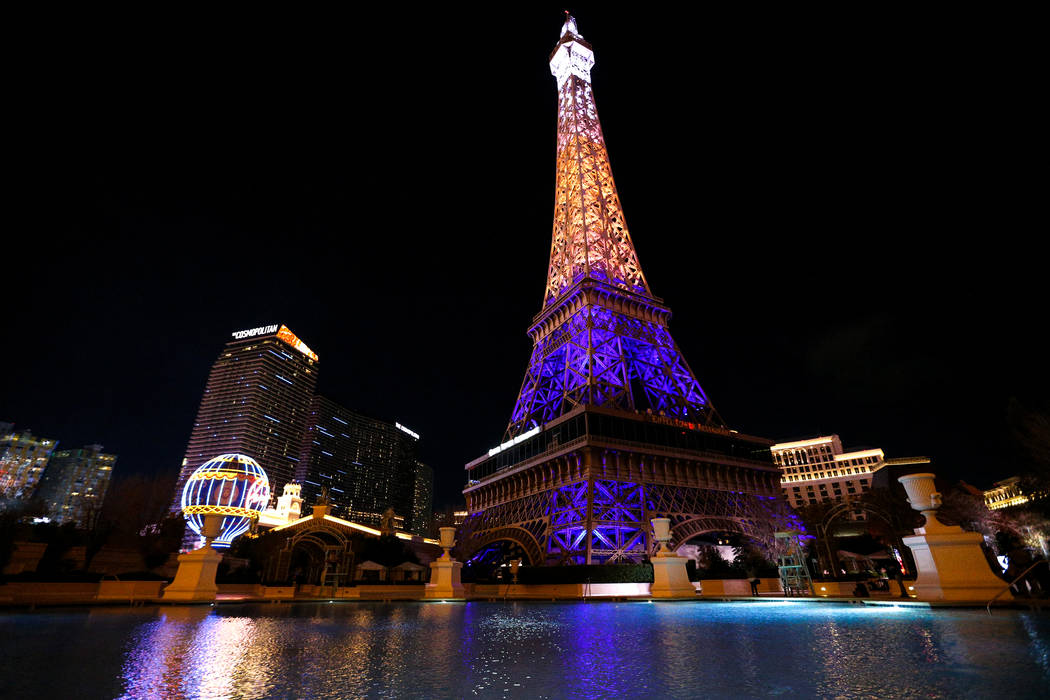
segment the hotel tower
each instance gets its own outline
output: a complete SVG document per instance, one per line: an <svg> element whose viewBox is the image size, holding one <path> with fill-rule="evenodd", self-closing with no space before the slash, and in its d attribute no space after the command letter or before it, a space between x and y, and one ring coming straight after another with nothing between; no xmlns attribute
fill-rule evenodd
<svg viewBox="0 0 1050 700"><path fill-rule="evenodd" d="M235 332L211 369L182 464L173 506L177 511L185 480L204 462L224 453L240 453L252 457L262 466L269 478L271 493L280 493L284 485L296 476L302 444L318 374L318 356L285 326L275 324Z"/></svg>

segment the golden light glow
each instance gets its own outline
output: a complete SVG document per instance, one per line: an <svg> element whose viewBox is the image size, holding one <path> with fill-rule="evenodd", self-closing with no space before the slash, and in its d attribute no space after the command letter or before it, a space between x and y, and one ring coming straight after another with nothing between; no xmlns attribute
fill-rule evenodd
<svg viewBox="0 0 1050 700"><path fill-rule="evenodd" d="M315 361L319 360L318 356L314 353L293 333L284 325L281 326L277 334L277 338L287 343L302 353Z"/></svg>
<svg viewBox="0 0 1050 700"><path fill-rule="evenodd" d="M794 449L819 445L824 444L829 444L833 441L834 437L823 437L818 438L786 443L778 443L772 449L777 452L784 450Z"/></svg>
<svg viewBox="0 0 1050 700"><path fill-rule="evenodd" d="M327 521L377 537L381 536L382 532L377 529L325 514L322 518ZM270 532L274 532L286 529L314 519L312 515L307 515L295 521L273 528ZM395 535L398 539L409 540L417 539L416 537L406 533L396 532ZM439 541L431 538L418 538L423 542L440 546Z"/></svg>
<svg viewBox="0 0 1050 700"><path fill-rule="evenodd" d="M216 505L186 505L182 507L182 512L187 515L197 514L204 515L243 516L254 520L259 517L259 512L255 510L251 509L232 506Z"/></svg>
<svg viewBox="0 0 1050 700"><path fill-rule="evenodd" d="M589 48L574 34L563 38L551 62L552 72L559 80L559 111L558 115L556 199L550 263L544 306L549 305L581 278L592 277L629 291L651 294L641 269L627 228L615 185L589 79L589 69L594 60Z"/></svg>

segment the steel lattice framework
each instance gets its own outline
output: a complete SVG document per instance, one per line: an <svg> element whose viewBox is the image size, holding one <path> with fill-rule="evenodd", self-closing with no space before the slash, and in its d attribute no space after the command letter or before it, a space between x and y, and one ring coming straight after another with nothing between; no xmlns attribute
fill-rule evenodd
<svg viewBox="0 0 1050 700"><path fill-rule="evenodd" d="M515 542L533 564L638 561L654 551L650 528L651 517L671 517L673 541L681 543L702 532L727 531L770 542L776 528L800 527L779 495L779 469L773 464L768 441L728 431L667 331L670 309L652 294L637 258L616 189L590 83L593 52L568 16L549 64L559 88L556 197L550 261L543 305L528 331L535 345L502 445L467 465L468 483L464 491L470 515L460 535L462 557L483 552L501 542Z"/></svg>
<svg viewBox="0 0 1050 700"><path fill-rule="evenodd" d="M559 86L556 201L548 277L542 310L528 332L534 341L533 353L506 433L509 439L547 422L581 404L615 406L627 410L648 410L707 425L722 424L666 327L671 312L650 291L628 231L613 177L590 82L593 51L578 33L573 18L568 18L549 64Z"/></svg>

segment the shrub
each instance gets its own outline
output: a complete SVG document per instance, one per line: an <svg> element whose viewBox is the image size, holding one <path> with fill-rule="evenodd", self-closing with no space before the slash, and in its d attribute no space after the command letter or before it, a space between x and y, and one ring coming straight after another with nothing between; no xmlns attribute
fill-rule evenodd
<svg viewBox="0 0 1050 700"><path fill-rule="evenodd" d="M633 564L581 565L545 567L523 567L519 569L518 582L524 584L571 584L594 583L653 583L653 569L651 563Z"/></svg>

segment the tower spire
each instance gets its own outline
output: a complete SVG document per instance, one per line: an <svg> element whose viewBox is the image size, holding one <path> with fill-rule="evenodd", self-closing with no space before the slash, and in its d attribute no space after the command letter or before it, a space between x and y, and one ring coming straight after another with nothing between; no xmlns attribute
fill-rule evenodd
<svg viewBox="0 0 1050 700"><path fill-rule="evenodd" d="M649 289L625 222L597 113L590 78L595 53L579 33L574 18L567 12L560 38L550 57L550 67L559 91L555 209L550 259L543 305L528 332L536 345L506 435L513 438L584 403L631 411L648 411L703 425L723 425L666 329L670 311Z"/></svg>
<svg viewBox="0 0 1050 700"><path fill-rule="evenodd" d="M566 20L558 43L550 58L550 69L557 81L559 92L556 199L550 261L544 306L551 304L577 281L586 277L607 282L624 290L651 296L628 231L615 185L591 87L590 71L594 64L594 51L578 32L575 19L566 12Z"/></svg>

